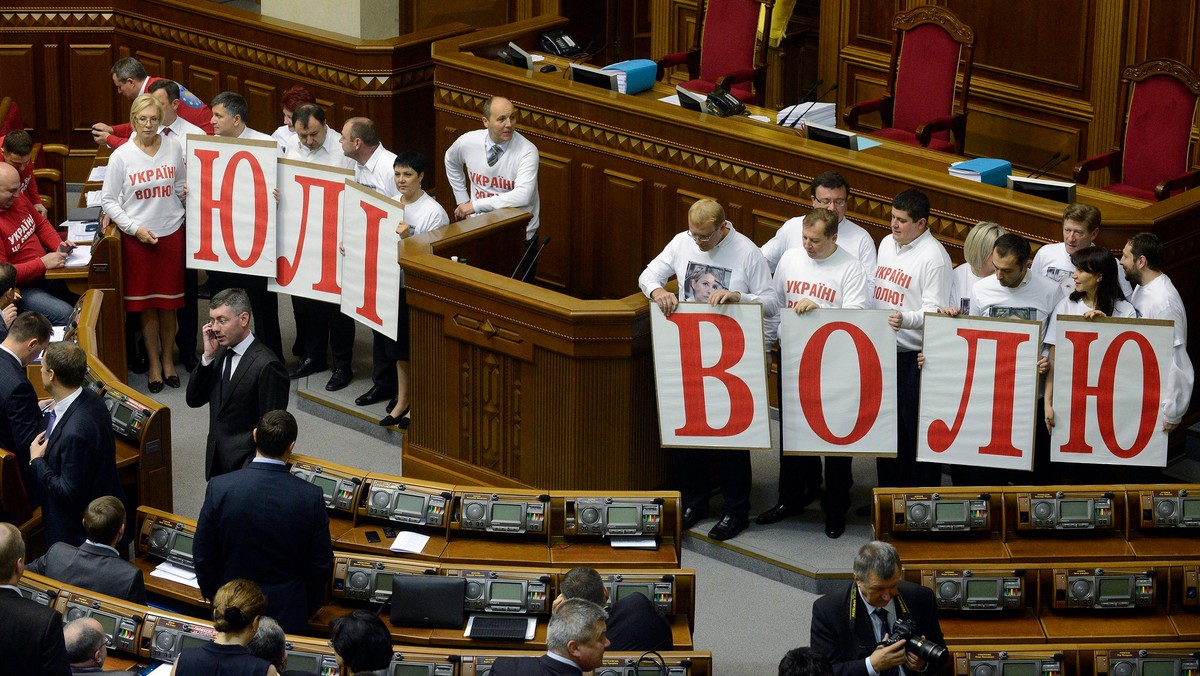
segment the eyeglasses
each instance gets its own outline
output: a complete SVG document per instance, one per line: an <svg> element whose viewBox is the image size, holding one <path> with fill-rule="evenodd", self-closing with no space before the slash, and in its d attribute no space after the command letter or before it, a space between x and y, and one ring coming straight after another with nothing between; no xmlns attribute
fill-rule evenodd
<svg viewBox="0 0 1200 676"><path fill-rule="evenodd" d="M140 125L157 125L161 122L161 118L155 117L151 118L139 116L134 120Z"/></svg>
<svg viewBox="0 0 1200 676"><path fill-rule="evenodd" d="M819 205L826 208L832 206L843 207L847 205L848 200L844 198L834 199L827 198L825 199L818 199L814 198L814 202Z"/></svg>
<svg viewBox="0 0 1200 676"><path fill-rule="evenodd" d="M728 222L725 221L714 229L714 231L704 236L689 232L689 235L696 243L701 244L707 243L713 239L716 235L722 231Z"/></svg>

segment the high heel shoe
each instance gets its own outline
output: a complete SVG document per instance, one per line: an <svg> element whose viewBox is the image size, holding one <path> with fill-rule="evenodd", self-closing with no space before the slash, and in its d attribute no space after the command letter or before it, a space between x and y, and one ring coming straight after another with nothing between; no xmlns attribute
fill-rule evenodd
<svg viewBox="0 0 1200 676"><path fill-rule="evenodd" d="M164 381L166 385L172 388L177 389L181 387L181 383L180 379L178 375L168 375L170 376L165 376Z"/></svg>
<svg viewBox="0 0 1200 676"><path fill-rule="evenodd" d="M156 394L161 392L164 388L164 382L160 380L153 381L149 381L148 385L148 389L150 393Z"/></svg>
<svg viewBox="0 0 1200 676"><path fill-rule="evenodd" d="M378 425L387 427L399 425L403 429L408 428L408 417L410 410L410 406L408 406L397 416L392 416L390 413L383 418L378 423Z"/></svg>

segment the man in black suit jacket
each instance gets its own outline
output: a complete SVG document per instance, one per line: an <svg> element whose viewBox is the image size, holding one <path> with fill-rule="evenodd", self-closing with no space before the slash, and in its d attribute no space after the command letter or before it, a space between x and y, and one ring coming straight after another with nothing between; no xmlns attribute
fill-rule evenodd
<svg viewBox="0 0 1200 676"><path fill-rule="evenodd" d="M547 630L547 654L539 657L497 658L490 672L491 676L579 676L585 672L593 671L602 665L604 652L609 646L606 631L605 613L602 607L585 599L577 598L562 601L553 612Z"/></svg>
<svg viewBox="0 0 1200 676"><path fill-rule="evenodd" d="M887 542L871 541L861 547L854 561L854 580L846 591L823 596L814 603L809 645L831 661L836 676L887 676L892 668L901 667L910 675L936 669L941 665L929 663L906 650L906 640L884 647L883 640L891 631L897 618L915 622L915 634L941 646L946 644L937 618L935 601L932 591L922 586L900 580L901 564L895 548ZM880 617L878 609L886 611L886 618Z"/></svg>
<svg viewBox="0 0 1200 676"><path fill-rule="evenodd" d="M611 650L644 652L651 650L664 651L673 649L673 638L671 624L644 594L633 593L612 603L607 615L606 628ZM581 566L569 570L559 587L559 594L554 603L555 609L565 600L575 598L585 599L603 607L609 605L609 591L599 573L593 568Z"/></svg>
<svg viewBox="0 0 1200 676"><path fill-rule="evenodd" d="M113 496L102 496L89 503L82 520L88 538L80 548L63 542L54 544L47 553L27 566L28 570L85 589L144 605L146 601L143 573L138 567L122 559L116 547L125 534L125 510L120 500Z"/></svg>
<svg viewBox="0 0 1200 676"><path fill-rule="evenodd" d="M197 408L208 404L210 421L206 450L205 480L243 467L253 457L255 448L251 430L264 413L274 410L287 410L289 381L283 366L273 352L249 330L251 311L249 300L244 289L230 288L215 294L210 303L210 321L202 327L203 355L200 364L192 374L185 394L188 407Z"/></svg>
<svg viewBox="0 0 1200 676"><path fill-rule="evenodd" d="M49 344L51 325L48 319L36 312L26 312L16 318L0 346L0 405L4 413L0 420L0 447L16 455L20 466L22 479L33 508L41 504L35 491L35 477L29 465L29 449L37 435L45 429L34 388L28 378L26 368Z"/></svg>
<svg viewBox="0 0 1200 676"><path fill-rule="evenodd" d="M97 673L104 673L110 676L135 676L135 672L127 671L107 671L102 669L107 657L106 636L102 625L94 617L80 617L65 624L63 630L67 658L70 664L72 674Z"/></svg>
<svg viewBox="0 0 1200 676"><path fill-rule="evenodd" d="M324 590L332 569L332 550L328 516L321 489L291 474L285 463L295 444L297 432L295 418L287 411L269 411L253 432L259 450L254 461L241 470L216 477L209 483L197 526L193 549L195 571L202 595L211 599L222 584L239 577L258 583L269 600L264 614L274 618L289 633L305 632L310 614L324 603Z"/></svg>
<svg viewBox="0 0 1200 676"><path fill-rule="evenodd" d="M96 498L107 495L123 497L115 462L115 444L110 413L98 394L82 386L87 368L87 356L78 344L64 341L50 344L42 357L41 375L44 388L55 401L47 417L49 434L44 430L36 438L30 449L31 464L43 497L43 520L47 545L62 541L78 546L84 543L83 513L88 504Z"/></svg>
<svg viewBox="0 0 1200 676"><path fill-rule="evenodd" d="M20 531L10 523L0 521L0 676L23 676L30 674L53 676L69 676L71 672L65 650L61 615L52 609L22 596L16 586L23 574L25 547Z"/></svg>

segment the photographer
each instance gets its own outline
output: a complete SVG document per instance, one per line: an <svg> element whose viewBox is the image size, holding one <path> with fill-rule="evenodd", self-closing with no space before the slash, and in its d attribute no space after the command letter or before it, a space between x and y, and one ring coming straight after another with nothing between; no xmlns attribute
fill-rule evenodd
<svg viewBox="0 0 1200 676"><path fill-rule="evenodd" d="M871 541L861 547L853 563L854 581L845 592L823 596L814 603L810 642L811 648L830 659L836 676L899 676L937 670L945 656L944 639L937 619L935 601L932 590L901 580L901 564L894 546L883 542Z"/></svg>

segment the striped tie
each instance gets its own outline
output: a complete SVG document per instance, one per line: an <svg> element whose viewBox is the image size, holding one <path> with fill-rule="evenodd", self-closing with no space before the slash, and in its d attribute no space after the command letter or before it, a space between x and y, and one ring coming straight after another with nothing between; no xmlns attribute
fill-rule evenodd
<svg viewBox="0 0 1200 676"><path fill-rule="evenodd" d="M497 163L500 156L505 150L499 145L497 143L496 145L492 145L488 152L487 160L489 167L493 166Z"/></svg>

